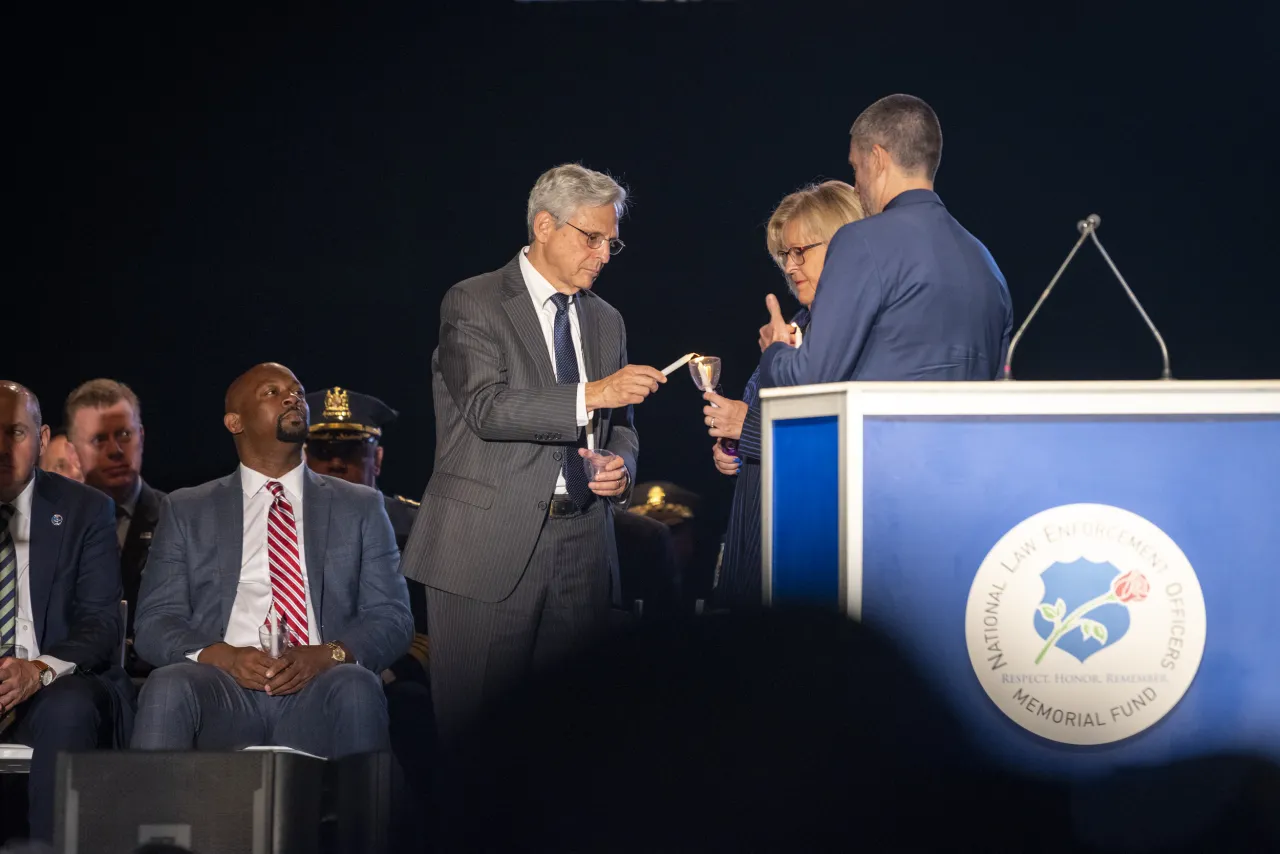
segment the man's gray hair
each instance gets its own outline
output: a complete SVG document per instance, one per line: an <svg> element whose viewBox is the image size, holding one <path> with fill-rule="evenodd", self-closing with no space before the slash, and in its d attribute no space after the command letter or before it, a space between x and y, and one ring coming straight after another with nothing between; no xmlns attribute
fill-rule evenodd
<svg viewBox="0 0 1280 854"><path fill-rule="evenodd" d="M547 171L538 178L529 196L527 210L528 239L532 242L534 235L534 219L539 212L546 211L554 218L557 228L562 227L582 207L597 207L612 204L619 219L626 213L627 190L609 175L589 169L575 163L559 165Z"/></svg>
<svg viewBox="0 0 1280 854"><path fill-rule="evenodd" d="M924 101L914 96L903 94L896 94L882 98L862 112L852 125L850 132L853 145L863 154L877 144L887 151L902 170L910 174L924 174L931 182L934 178L940 162L942 147L942 134L939 120L931 107Z"/></svg>

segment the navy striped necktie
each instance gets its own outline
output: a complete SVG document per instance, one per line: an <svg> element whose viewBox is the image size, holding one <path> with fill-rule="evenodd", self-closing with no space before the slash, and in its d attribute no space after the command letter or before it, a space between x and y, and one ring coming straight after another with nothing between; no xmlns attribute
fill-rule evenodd
<svg viewBox="0 0 1280 854"><path fill-rule="evenodd" d="M8 525L17 511L12 505L4 504L0 506L0 655L8 655L15 645L16 637L17 595L17 562L16 547Z"/></svg>
<svg viewBox="0 0 1280 854"><path fill-rule="evenodd" d="M556 362L557 383L563 385L580 383L580 378L576 353L573 343L568 309L572 298L568 294L556 293L551 298L557 310L554 321L553 339ZM577 444L564 450L563 473L568 494L578 508L583 508L590 502L592 495L588 487L588 482L582 459L576 454Z"/></svg>

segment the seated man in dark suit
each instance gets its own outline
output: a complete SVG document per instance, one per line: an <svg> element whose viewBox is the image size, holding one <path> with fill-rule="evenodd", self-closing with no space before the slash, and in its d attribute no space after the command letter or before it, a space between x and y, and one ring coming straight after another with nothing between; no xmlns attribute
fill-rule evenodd
<svg viewBox="0 0 1280 854"><path fill-rule="evenodd" d="M160 505L165 493L151 487L141 476L145 430L142 422L140 400L129 386L116 380L100 378L83 383L70 393L64 405L64 419L76 457L82 467L84 481L111 497L115 503L117 540L120 546L122 583L128 604L127 635L132 640L141 575L157 523ZM139 658L130 644L126 665L130 676L144 677L152 668Z"/></svg>
<svg viewBox="0 0 1280 854"><path fill-rule="evenodd" d="M224 424L233 435L241 465L232 475L191 489L179 490L166 497L142 583L135 643L140 656L156 665L142 691L132 747L151 750L198 749L221 750L268 744L290 747L328 758L387 749L387 711L378 674L410 646L414 630L405 583L398 571L398 551L381 495L372 489L310 472L301 459L308 426L307 407L299 381L284 366L264 363L238 378L227 392ZM280 622L286 625L292 646L274 660L261 647L259 629Z"/></svg>
<svg viewBox="0 0 1280 854"><path fill-rule="evenodd" d="M855 168L857 193L867 217L841 227L830 241L802 347L791 346L793 327L783 319L776 298L769 296L770 323L761 330L760 388L846 381L975 381L996 379L1009 343L1012 323L1011 300L1003 277L986 247L952 217L932 187L942 152L942 133L936 114L924 101L909 95L889 95L866 109L851 127L850 164Z"/></svg>
<svg viewBox="0 0 1280 854"><path fill-rule="evenodd" d="M0 381L0 727L7 739L33 748L28 786L30 835L35 839L52 840L56 762L57 752L124 745L132 715L132 686L120 667L111 665L117 659L122 633L119 612L121 585L112 500L98 491L55 474L36 470L36 462L49 436L36 397L19 384ZM17 647L25 653L13 658Z"/></svg>

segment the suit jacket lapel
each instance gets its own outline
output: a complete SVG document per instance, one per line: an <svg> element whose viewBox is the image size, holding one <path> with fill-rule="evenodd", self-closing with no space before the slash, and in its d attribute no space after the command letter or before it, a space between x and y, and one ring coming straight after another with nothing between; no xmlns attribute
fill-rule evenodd
<svg viewBox="0 0 1280 854"><path fill-rule="evenodd" d="M136 601L142 567L150 545L150 539L158 522L160 501L155 492L143 481L134 513L129 525L121 552L121 568L125 594L130 601Z"/></svg>
<svg viewBox="0 0 1280 854"><path fill-rule="evenodd" d="M602 334L599 321L599 309L595 303L598 298L584 292L578 295L577 306L584 360L588 376L584 379L592 381L600 379L612 372L603 365L603 343L601 339Z"/></svg>
<svg viewBox="0 0 1280 854"><path fill-rule="evenodd" d="M144 481L141 486L137 503L127 532L122 554L131 554L145 541L142 534L153 532L158 522L160 500L153 489Z"/></svg>
<svg viewBox="0 0 1280 854"><path fill-rule="evenodd" d="M37 641L43 648L46 617L55 575L61 566L59 560L63 542L63 532L69 521L59 511L60 503L58 486L53 476L36 471L31 508L29 585L32 602L32 620Z"/></svg>
<svg viewBox="0 0 1280 854"><path fill-rule="evenodd" d="M302 516L304 528L304 551L307 575L314 619L321 625L316 626L317 634L323 624L322 611L323 607L325 558L328 548L328 533L332 494L331 489L322 476L307 468L304 472L304 487Z"/></svg>
<svg viewBox="0 0 1280 854"><path fill-rule="evenodd" d="M215 498L216 534L216 569L219 579L221 625L227 625L235 598L242 569L244 528L243 518L244 506L243 490L239 469L224 481Z"/></svg>
<svg viewBox="0 0 1280 854"><path fill-rule="evenodd" d="M503 269L503 290L505 295L503 307L514 327L520 340L536 366L540 377L546 384L554 385L556 380L542 327L535 312L533 303L520 271L517 257Z"/></svg>

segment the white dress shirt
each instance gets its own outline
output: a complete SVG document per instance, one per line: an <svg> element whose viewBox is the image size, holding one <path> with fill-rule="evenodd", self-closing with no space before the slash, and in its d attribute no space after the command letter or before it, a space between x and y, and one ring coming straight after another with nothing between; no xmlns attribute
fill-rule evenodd
<svg viewBox="0 0 1280 854"><path fill-rule="evenodd" d="M53 670L55 679L75 671L77 665L49 656L41 656L32 618L33 609L30 588L30 541L32 502L34 483L33 477L12 504L16 511L9 522L9 531L14 543L17 575L17 611L15 623L15 644L26 649L29 660L38 660L46 664ZM41 567L38 571L52 573L55 567Z"/></svg>
<svg viewBox="0 0 1280 854"><path fill-rule="evenodd" d="M224 642L231 646L261 649L259 630L266 622L271 611L273 601L268 552L268 515L275 497L265 484L276 479L284 488L284 494L294 511L300 566L305 594L309 645L319 645L322 641L314 612L306 566L303 501L305 462L280 478L272 478L241 465L239 471L243 494L243 520L242 565ZM197 661L202 650L187 654L189 659Z"/></svg>
<svg viewBox="0 0 1280 854"><path fill-rule="evenodd" d="M529 248L525 247L519 255L519 266L541 325L547 345L553 371L557 370L554 340L554 323L557 310L552 298L558 292L536 269L527 258ZM594 439L590 426L592 413L588 412L585 403L585 387L588 380L581 341L581 332L577 309L577 295L570 301L568 310L573 344L577 361L580 381L577 386L576 411L577 424L580 428L586 427L587 447L594 449ZM557 476L556 495L567 495L567 489L562 472Z"/></svg>

